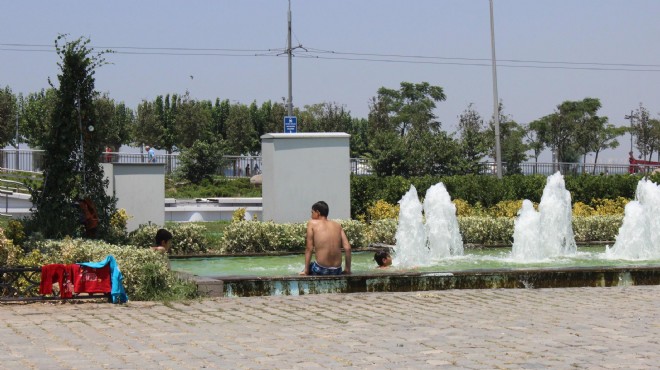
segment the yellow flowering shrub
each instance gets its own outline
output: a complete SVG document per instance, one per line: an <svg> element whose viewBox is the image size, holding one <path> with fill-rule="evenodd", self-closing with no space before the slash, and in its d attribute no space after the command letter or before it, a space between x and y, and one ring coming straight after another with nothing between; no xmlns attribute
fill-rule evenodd
<svg viewBox="0 0 660 370"><path fill-rule="evenodd" d="M596 199L592 200L592 204L595 209L594 215L598 215L602 216L609 215L623 215L625 207L629 200L623 197L618 197L615 199Z"/></svg>
<svg viewBox="0 0 660 370"><path fill-rule="evenodd" d="M378 200L367 208L367 219L373 221L381 220L386 219L398 219L399 211L399 204L393 205L383 200Z"/></svg>
<svg viewBox="0 0 660 370"><path fill-rule="evenodd" d="M237 222L243 221L245 220L246 208L237 208L232 214L232 223Z"/></svg>
<svg viewBox="0 0 660 370"><path fill-rule="evenodd" d="M522 206L522 200L509 200L505 201L501 201L489 208L488 212L489 216L496 217L507 217L511 218L516 217L518 213Z"/></svg>
<svg viewBox="0 0 660 370"><path fill-rule="evenodd" d="M473 214L473 210L469 203L468 202L461 199L456 199L452 200L452 202L455 206L456 208L457 216L472 216Z"/></svg>
<svg viewBox="0 0 660 370"><path fill-rule="evenodd" d="M127 221L133 217L129 215L124 208L121 208L111 215L110 223L111 227L121 230L125 230L126 229Z"/></svg>
<svg viewBox="0 0 660 370"><path fill-rule="evenodd" d="M15 245L12 241L4 237L4 234L0 231L0 266L20 266L20 260L23 254L23 252L20 246Z"/></svg>
<svg viewBox="0 0 660 370"><path fill-rule="evenodd" d="M581 202L577 202L573 205L572 210L572 215L575 217L582 217L594 215L595 211L592 207Z"/></svg>

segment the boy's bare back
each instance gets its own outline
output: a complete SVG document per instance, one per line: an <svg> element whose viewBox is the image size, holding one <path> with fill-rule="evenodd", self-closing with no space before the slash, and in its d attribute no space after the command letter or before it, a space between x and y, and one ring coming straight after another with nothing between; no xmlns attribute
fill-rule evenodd
<svg viewBox="0 0 660 370"><path fill-rule="evenodd" d="M308 220L307 233L308 238L311 236L315 252L316 261L320 264L327 267L340 267L342 264L342 240L345 236L342 228L337 222L325 219Z"/></svg>

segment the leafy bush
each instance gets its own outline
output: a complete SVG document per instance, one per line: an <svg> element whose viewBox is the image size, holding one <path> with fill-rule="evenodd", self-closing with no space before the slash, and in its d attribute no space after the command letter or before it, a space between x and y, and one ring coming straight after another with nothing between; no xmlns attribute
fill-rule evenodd
<svg viewBox="0 0 660 370"><path fill-rule="evenodd" d="M629 200L622 197L618 197L614 199L596 199L592 200L592 206L595 208L594 215L623 215L625 211L625 207Z"/></svg>
<svg viewBox="0 0 660 370"><path fill-rule="evenodd" d="M513 241L513 233L514 219L507 217L478 217L471 216L467 217L459 217L458 220L460 232L464 243L473 244L511 244Z"/></svg>
<svg viewBox="0 0 660 370"><path fill-rule="evenodd" d="M470 216L472 212L472 207L470 207L469 203L461 199L453 199L452 202L456 208L457 217L458 216Z"/></svg>
<svg viewBox="0 0 660 370"><path fill-rule="evenodd" d="M575 240L579 242L604 241L613 241L615 240L623 221L623 215L611 215L607 216L573 217L572 224Z"/></svg>
<svg viewBox="0 0 660 370"><path fill-rule="evenodd" d="M245 220L246 208L237 208L232 214L232 222L237 222Z"/></svg>
<svg viewBox="0 0 660 370"><path fill-rule="evenodd" d="M223 251L226 253L261 253L277 251L285 251L304 250L305 246L305 242L306 224L278 224L271 222L245 221L238 222L232 222L224 231L224 238Z"/></svg>
<svg viewBox="0 0 660 370"><path fill-rule="evenodd" d="M516 217L518 213L522 206L522 200L508 200L504 201L500 201L488 210L488 215L495 217L510 217L508 218Z"/></svg>
<svg viewBox="0 0 660 370"><path fill-rule="evenodd" d="M304 251L306 243L306 223L277 224L272 222L246 221L232 222L224 231L223 252L233 254L277 252L284 251ZM366 225L362 222L354 220L335 220L341 224L352 247L357 248L363 248L369 243Z"/></svg>
<svg viewBox="0 0 660 370"><path fill-rule="evenodd" d="M167 227L173 236L169 253L173 255L180 255L201 254L207 252L210 244L205 235L205 228L200 225L192 223L177 223ZM149 248L155 245L155 235L160 226L153 224L141 225L129 235L130 244L144 248Z"/></svg>
<svg viewBox="0 0 660 370"><path fill-rule="evenodd" d="M341 224L343 229L352 248L363 248L368 246L369 242L367 238L367 229L365 223L359 221L353 220L335 220Z"/></svg>
<svg viewBox="0 0 660 370"><path fill-rule="evenodd" d="M581 202L576 202L573 206L572 211L573 217L577 216L582 217L594 215L595 211L592 207Z"/></svg>
<svg viewBox="0 0 660 370"><path fill-rule="evenodd" d="M101 261L109 255L114 256L124 277L124 285L130 300L147 300L171 298L177 299L194 297L196 291L191 282L183 281L175 276L169 269L167 256L149 249L132 246L123 246L108 244L101 241L90 241L79 239L66 238L62 240L50 240L42 242L40 246L27 255L20 261L22 265L37 266L54 263L60 263L67 264L80 262ZM158 281L159 292L154 291L154 281Z"/></svg>
<svg viewBox="0 0 660 370"><path fill-rule="evenodd" d="M372 222L374 221L386 219L397 219L399 212L399 204L391 204L383 200L379 199L367 208L367 219Z"/></svg>
<svg viewBox="0 0 660 370"><path fill-rule="evenodd" d="M0 266L18 266L20 265L19 261L22 256L23 252L20 246L16 245L9 239L5 238L1 232L0 234Z"/></svg>
<svg viewBox="0 0 660 370"><path fill-rule="evenodd" d="M23 223L18 220L10 220L7 225L3 232L4 237L8 238L12 241L14 245L18 246L22 246L26 239L26 235L24 229Z"/></svg>
<svg viewBox="0 0 660 370"><path fill-rule="evenodd" d="M546 176L540 175L519 175L505 176L501 181L493 176L466 175L462 176L427 176L407 179L402 177L351 176L351 214L354 219L361 215L366 215L368 206L379 200L395 205L409 189L410 185L414 183L419 195L423 197L426 191L430 186L439 182L443 182L452 199L461 199L474 207L479 205L485 209L492 207L503 201L518 201L524 199L528 199L535 203L539 203L546 181ZM565 176L566 187L571 193L572 201L594 206L591 199L616 199L620 197L627 199L633 199L637 184L641 177L628 175L595 176L589 175ZM660 180L660 175L652 175L652 179Z"/></svg>
<svg viewBox="0 0 660 370"><path fill-rule="evenodd" d="M177 176L184 178L194 184L199 184L205 179L211 179L223 162L223 154L222 149L218 143L211 143L203 141L197 141L189 148L183 149L180 158L180 164L177 168Z"/></svg>
<svg viewBox="0 0 660 370"><path fill-rule="evenodd" d="M371 243L380 243L390 245L394 245L396 241L395 237L396 231L398 224L398 220L394 219L380 219L382 220L377 220L370 223L367 228L367 239Z"/></svg>

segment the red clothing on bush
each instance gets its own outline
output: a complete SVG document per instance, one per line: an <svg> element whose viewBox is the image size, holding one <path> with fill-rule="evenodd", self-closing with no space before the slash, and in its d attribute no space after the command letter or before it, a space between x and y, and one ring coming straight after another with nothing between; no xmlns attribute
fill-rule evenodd
<svg viewBox="0 0 660 370"><path fill-rule="evenodd" d="M74 290L73 275L73 269L71 265L57 264L42 265L41 273L40 294L53 294L52 284L58 283L60 291L60 298L72 298Z"/></svg>
<svg viewBox="0 0 660 370"><path fill-rule="evenodd" d="M75 293L111 293L111 278L109 264L101 268L94 268L73 264L74 288Z"/></svg>

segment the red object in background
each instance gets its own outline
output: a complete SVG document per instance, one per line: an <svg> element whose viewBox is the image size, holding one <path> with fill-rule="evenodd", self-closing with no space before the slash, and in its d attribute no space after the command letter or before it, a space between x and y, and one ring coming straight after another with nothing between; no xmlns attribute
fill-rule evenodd
<svg viewBox="0 0 660 370"><path fill-rule="evenodd" d="M630 153L629 160L630 165L629 168L629 174L633 174L639 172L642 170L641 166L660 166L660 162L648 161L636 159L633 157L632 153Z"/></svg>

